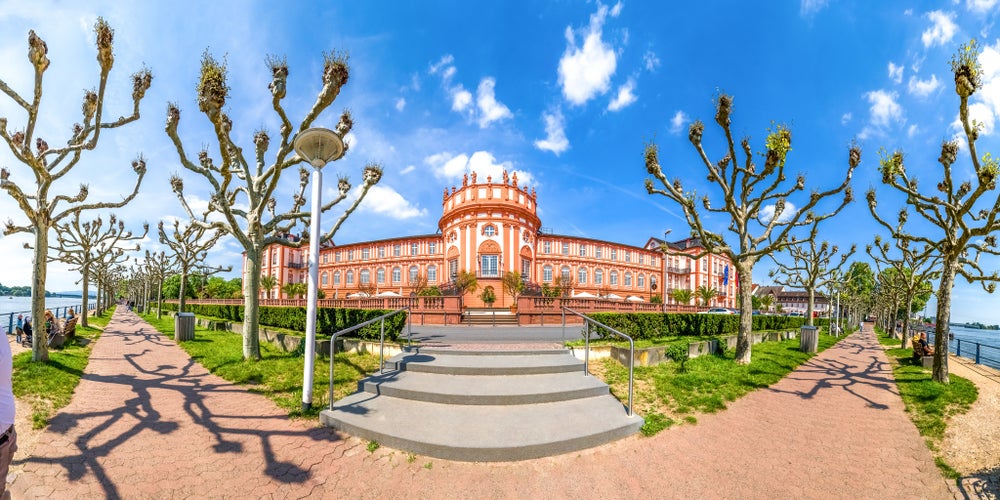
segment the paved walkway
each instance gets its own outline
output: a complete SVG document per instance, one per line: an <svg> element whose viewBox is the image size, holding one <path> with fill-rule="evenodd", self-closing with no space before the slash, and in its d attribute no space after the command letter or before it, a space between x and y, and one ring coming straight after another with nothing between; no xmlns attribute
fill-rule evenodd
<svg viewBox="0 0 1000 500"><path fill-rule="evenodd" d="M12 486L15 498L539 498L952 498L918 432L906 416L886 359L870 331L849 337L769 388L747 395L719 414L701 416L697 425L682 425L651 438L633 437L584 452L514 463L484 464L449 462L382 448L369 454L363 442L305 422L290 421L269 401L207 373L176 346L129 312L117 312L95 347L86 373L71 404L54 418Z"/></svg>

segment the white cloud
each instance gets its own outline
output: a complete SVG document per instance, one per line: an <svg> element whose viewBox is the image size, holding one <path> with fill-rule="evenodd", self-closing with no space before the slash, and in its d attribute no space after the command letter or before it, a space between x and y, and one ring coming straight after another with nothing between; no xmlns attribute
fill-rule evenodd
<svg viewBox="0 0 1000 500"><path fill-rule="evenodd" d="M916 124L912 124L908 127L907 131L907 135L909 138L913 138L915 136L920 132L919 128Z"/></svg>
<svg viewBox="0 0 1000 500"><path fill-rule="evenodd" d="M1000 116L1000 39L994 45L984 47L979 58L982 70L982 88L976 93L974 98L988 106L992 111L995 116Z"/></svg>
<svg viewBox="0 0 1000 500"><path fill-rule="evenodd" d="M660 66L661 62L657 55L651 50L647 50L643 57L643 63L647 71L654 72L656 68Z"/></svg>
<svg viewBox="0 0 1000 500"><path fill-rule="evenodd" d="M469 91L465 90L463 86L460 84L451 89L452 101L452 110L460 112L466 110L472 104L472 95Z"/></svg>
<svg viewBox="0 0 1000 500"><path fill-rule="evenodd" d="M968 112L970 123L975 122L981 125L980 137L992 135L995 129L996 116L989 106L979 101L968 106ZM955 139L958 139L961 146L965 146L966 138L960 118L957 115L951 126L955 133Z"/></svg>
<svg viewBox="0 0 1000 500"><path fill-rule="evenodd" d="M546 138L544 139L535 141L535 147L541 150L549 151L557 155L557 156L569 148L569 142L565 134L565 121L560 109L557 109L552 112L543 113L543 119L545 123Z"/></svg>
<svg viewBox="0 0 1000 500"><path fill-rule="evenodd" d="M478 175L477 183L485 183L490 176L493 183L498 184L502 182L502 177L504 170L511 174L517 173L518 185L525 186L533 181L533 175L523 170L514 170L512 162L498 162L492 154L486 151L476 151L470 156L463 154L454 155L448 152L436 154L428 157L423 160L433 168L436 176L443 179L456 181L474 172Z"/></svg>
<svg viewBox="0 0 1000 500"><path fill-rule="evenodd" d="M913 8L909 8L904 10L903 15L908 16L912 16L913 12Z"/></svg>
<svg viewBox="0 0 1000 500"><path fill-rule="evenodd" d="M620 86L616 95L609 103L607 110L614 112L618 111L628 106L637 100L637 96L633 93L635 82L630 78L626 83Z"/></svg>
<svg viewBox="0 0 1000 500"><path fill-rule="evenodd" d="M610 11L610 16L613 17L618 17L623 7L621 0L614 5Z"/></svg>
<svg viewBox="0 0 1000 500"><path fill-rule="evenodd" d="M902 121L902 108L896 101L899 95L895 92L888 92L882 89L875 91L871 91L865 94L865 96L871 105L870 109L871 115L871 123L878 127L887 127L891 122L898 121Z"/></svg>
<svg viewBox="0 0 1000 500"><path fill-rule="evenodd" d="M929 12L925 15L931 22L931 26L922 33L921 39L925 47L930 47L934 45L943 45L949 42L953 37L957 30L957 25L953 22L954 13L947 13L939 10Z"/></svg>
<svg viewBox="0 0 1000 500"><path fill-rule="evenodd" d="M793 203L786 201L785 206L778 219L778 222L788 222L794 216L797 209ZM768 205L761 209L759 217L762 222L766 224L774 217L775 210L775 206L773 205Z"/></svg>
<svg viewBox="0 0 1000 500"><path fill-rule="evenodd" d="M842 125L845 125L851 121L852 117L853 117L851 112L847 112L842 115L841 120Z"/></svg>
<svg viewBox="0 0 1000 500"><path fill-rule="evenodd" d="M406 103L406 99L401 97L396 100L395 106L396 110L401 112L405 109Z"/></svg>
<svg viewBox="0 0 1000 500"><path fill-rule="evenodd" d="M598 11L590 17L590 24L582 32L583 46L576 46L576 38L572 27L567 27L565 32L567 47L559 63L558 69L559 79L564 97L572 104L581 105L599 94L604 94L609 90L611 77L616 69L617 57L613 48L602 40L602 28L608 13L608 6L599 5Z"/></svg>
<svg viewBox="0 0 1000 500"><path fill-rule="evenodd" d="M800 5L800 15L805 16L810 16L817 13L824 8L825 8L828 3L828 0L801 0Z"/></svg>
<svg viewBox="0 0 1000 500"><path fill-rule="evenodd" d="M897 65L891 61L888 64L888 76L893 82L897 84L901 83L903 75L904 66L900 65Z"/></svg>
<svg viewBox="0 0 1000 500"><path fill-rule="evenodd" d="M966 4L968 9L968 10L981 14L986 14L993 10L997 4L999 0L967 0Z"/></svg>
<svg viewBox="0 0 1000 500"><path fill-rule="evenodd" d="M440 71L445 70L450 67L453 69L452 65L454 58L451 54L447 54L441 58L438 62L431 65L429 72L432 74L436 74ZM443 74L442 77L447 76ZM449 77L452 75L446 75Z"/></svg>
<svg viewBox="0 0 1000 500"><path fill-rule="evenodd" d="M939 89L942 85L940 81L932 74L929 80L920 80L915 75L910 77L908 84L908 92L919 97L925 98Z"/></svg>
<svg viewBox="0 0 1000 500"><path fill-rule="evenodd" d="M495 97L495 79L487 77L481 80L477 90L477 105L480 112L479 124L480 128L486 128L490 123L512 117L512 114L508 107L497 101Z"/></svg>
<svg viewBox="0 0 1000 500"><path fill-rule="evenodd" d="M670 120L670 132L675 135L681 133L684 127L690 120L687 114L680 110L679 109Z"/></svg>
<svg viewBox="0 0 1000 500"><path fill-rule="evenodd" d="M427 209L417 208L391 187L379 185L371 187L361 204L358 208L396 219L402 220L427 216ZM354 199L360 194L361 186L354 187Z"/></svg>
<svg viewBox="0 0 1000 500"><path fill-rule="evenodd" d="M409 173L414 171L416 167L413 165L408 165L408 166L404 168L400 171L400 175L405 175Z"/></svg>

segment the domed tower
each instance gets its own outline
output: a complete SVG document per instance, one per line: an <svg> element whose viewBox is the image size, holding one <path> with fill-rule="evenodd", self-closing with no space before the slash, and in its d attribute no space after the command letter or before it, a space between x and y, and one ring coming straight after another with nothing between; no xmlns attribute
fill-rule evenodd
<svg viewBox="0 0 1000 500"><path fill-rule="evenodd" d="M534 259L534 244L541 222L537 215L536 194L525 186L519 186L516 173L509 175L505 169L502 182L495 182L489 175L483 181L475 172L464 177L461 188L452 187L444 192L442 216L439 221L439 228L444 240L446 271L444 281L452 281L459 271L475 272L481 290L493 286L497 306L509 306L512 298L504 296L500 280L507 271L518 271L527 282L535 278L531 275ZM467 305L481 305L479 298L466 296Z"/></svg>

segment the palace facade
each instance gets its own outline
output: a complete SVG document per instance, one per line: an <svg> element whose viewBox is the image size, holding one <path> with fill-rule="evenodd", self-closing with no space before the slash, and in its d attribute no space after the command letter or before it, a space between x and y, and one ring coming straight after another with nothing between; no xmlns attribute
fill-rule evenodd
<svg viewBox="0 0 1000 500"><path fill-rule="evenodd" d="M502 179L479 178L475 172L463 178L462 186L444 190L438 233L337 245L331 243L320 248L319 283L327 299L343 299L372 296L407 296L426 286L447 289L461 271L475 273L479 289L463 298L464 305L477 308L484 305L479 296L486 287L493 287L497 307L511 306L513 299L502 292L501 278L506 272L517 271L531 290L560 288L563 296L649 302L657 295L667 304L676 304L672 293L678 289L690 290L693 296L699 287L713 288L717 293L708 306L735 307L737 279L727 256L708 255L698 259L687 257L703 250L697 238L671 242L651 237L641 246L545 232L537 213L537 193L519 184L516 174L508 176L505 170ZM274 245L264 256L262 274L276 277L277 287L261 291L261 298L288 298L280 289L287 283L306 283L308 248L296 249ZM689 304L701 303L693 297Z"/></svg>

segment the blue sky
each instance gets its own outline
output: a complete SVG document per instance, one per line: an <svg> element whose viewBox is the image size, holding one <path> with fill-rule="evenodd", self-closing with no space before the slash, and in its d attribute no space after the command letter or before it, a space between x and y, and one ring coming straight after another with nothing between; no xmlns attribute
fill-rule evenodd
<svg viewBox="0 0 1000 500"><path fill-rule="evenodd" d="M249 152L255 129L278 130L269 100L266 54L286 55L290 69L286 109L296 124L318 91L323 51L347 51L352 74L339 99L316 124L333 127L342 108L351 108L355 119L348 156L324 169L328 198L339 174L358 182L364 163L382 162L386 176L334 239L341 243L436 232L443 188L455 185L471 169L496 175L505 167L537 191L543 225L554 232L640 245L669 229L678 239L688 231L678 208L665 199L644 194L643 145L655 138L666 171L700 193L708 189L705 172L687 138L687 125L699 118L707 122L706 147L714 160L721 156L721 133L713 122L713 98L719 91L734 95L733 132L748 137L759 151L771 122L790 125L794 137L788 172L806 174L808 188L828 189L841 181L847 166L847 146L856 138L865 154L852 182L859 199L821 229L821 238L846 247L870 243L877 230L862 199L865 191L880 184L877 151L882 147L907 151L909 171L936 183L939 142L956 134L957 103L947 62L960 44L977 37L984 48L985 89L974 100L973 115L985 124L979 151L998 151L995 124L1000 108L1000 32L997 0L912 3L808 0L800 2L346 2L86 2L0 2L0 77L23 95L30 92L32 75L26 56L26 32L33 28L48 44L51 67L46 76L40 135L60 145L77 117L82 90L96 86L97 69L91 27L99 14L116 29L116 60L106 112L113 116L128 113L128 75L146 64L155 75L138 123L103 135L98 149L86 157L57 192L76 193L78 182L88 182L94 199L117 199L131 188L129 160L142 151L149 167L138 201L118 213L133 228L183 215L166 179L180 172L193 205L204 204L206 184L183 170L163 130L166 102L177 102L183 113L180 130L189 151L211 144L206 119L198 112L194 91L201 55L206 50L227 61L232 92L227 104L238 142ZM953 319L1000 323L990 307L998 299L960 281L955 289ZM26 264L4 267L0 282L11 285L30 283L30 256L22 247L24 236L0 237L0 260ZM74 289L77 275L54 263L49 274L49 290ZM213 251L209 263L238 265L240 247L230 240ZM0 108L13 130L24 124L24 115L3 95ZM897 195L878 188L879 205L892 215L901 205ZM17 181L29 175L4 149L0 157ZM7 195L0 197L0 217L23 220ZM755 268L754 281L768 285L766 260ZM715 217L708 222L721 231L727 222ZM986 269L997 269L999 261L989 258ZM290 197L294 174L285 182Z"/></svg>

